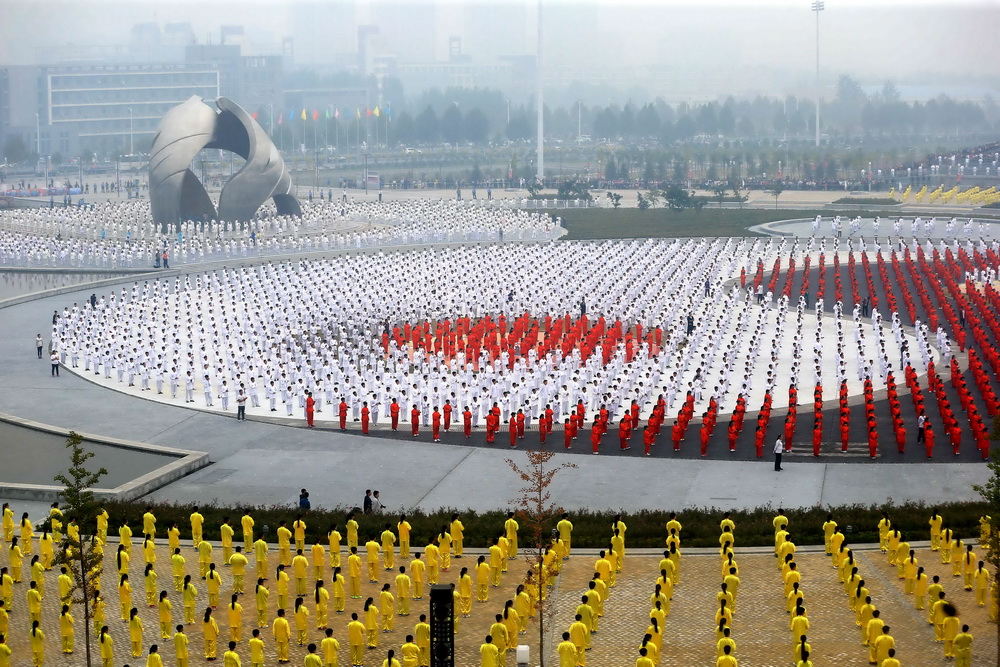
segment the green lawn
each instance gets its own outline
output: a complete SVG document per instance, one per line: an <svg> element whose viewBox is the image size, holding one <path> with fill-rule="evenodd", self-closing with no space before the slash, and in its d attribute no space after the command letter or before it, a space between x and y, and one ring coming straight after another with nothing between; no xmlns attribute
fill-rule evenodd
<svg viewBox="0 0 1000 667"><path fill-rule="evenodd" d="M559 213L569 233L565 238L571 240L613 238L729 236L751 236L756 235L747 231L749 227L770 221L805 218L810 219L820 214L827 218L836 215L852 217L856 215L894 217L900 214L892 211L842 212L826 210L744 209L723 209L707 207L699 211L692 209L677 211L661 208L643 210L631 208L627 209L568 209Z"/></svg>

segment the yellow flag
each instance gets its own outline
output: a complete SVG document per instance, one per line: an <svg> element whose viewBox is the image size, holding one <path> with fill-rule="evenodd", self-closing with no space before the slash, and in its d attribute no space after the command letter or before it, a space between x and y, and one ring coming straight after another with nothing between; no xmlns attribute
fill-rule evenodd
<svg viewBox="0 0 1000 667"><path fill-rule="evenodd" d="M377 105L374 109L373 113L375 117L379 117L380 114L380 110L378 106Z"/></svg>
<svg viewBox="0 0 1000 667"><path fill-rule="evenodd" d="M307 116L305 108L303 108L301 112L300 117L302 120L306 120L307 118Z"/></svg>

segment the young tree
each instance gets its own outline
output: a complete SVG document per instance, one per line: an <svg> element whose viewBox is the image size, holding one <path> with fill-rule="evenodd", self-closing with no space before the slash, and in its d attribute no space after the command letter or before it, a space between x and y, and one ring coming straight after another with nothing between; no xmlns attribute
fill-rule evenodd
<svg viewBox="0 0 1000 667"><path fill-rule="evenodd" d="M718 202L721 209L727 195L727 188L724 186L720 186L715 188L714 188L713 192Z"/></svg>
<svg viewBox="0 0 1000 667"><path fill-rule="evenodd" d="M574 463L564 463L554 466L550 464L555 455L553 451L531 450L526 452L528 463L524 469L511 459L505 459L510 469L520 477L524 484L519 490L519 494L513 501L516 514L531 542L527 561L538 573L537 581L538 591L537 597L539 638L539 666L545 667L546 659L544 644L546 615L555 611L542 594L546 585L543 563L547 533L554 528L557 518L563 514L563 508L552 503L549 488L558 473L565 469L578 468Z"/></svg>
<svg viewBox="0 0 1000 667"><path fill-rule="evenodd" d="M70 520L75 519L79 528L78 539L71 538L68 531L58 549L56 562L67 566L72 575L74 584L70 592L74 603L82 605L84 612L84 626L87 667L92 665L90 637L91 617L90 603L95 582L99 580L103 569L103 558L100 552L95 551L93 540L86 537L96 535L96 517L100 506L92 490L107 473L107 469L89 470L86 464L95 455L82 447L82 435L71 431L65 446L71 450L71 463L67 474L55 475L54 480L64 485L62 496L65 502L66 512Z"/></svg>
<svg viewBox="0 0 1000 667"><path fill-rule="evenodd" d="M778 185L774 185L773 187L767 190L768 194L775 198L775 209L777 209L777 205L778 199L783 192L783 188Z"/></svg>

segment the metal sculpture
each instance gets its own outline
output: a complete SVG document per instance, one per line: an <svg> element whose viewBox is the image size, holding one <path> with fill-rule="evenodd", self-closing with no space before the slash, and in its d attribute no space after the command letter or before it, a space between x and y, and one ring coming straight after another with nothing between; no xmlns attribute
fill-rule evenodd
<svg viewBox="0 0 1000 667"><path fill-rule="evenodd" d="M215 100L220 112L215 111L198 96L193 96L181 104L169 110L162 118L152 142L149 164L149 190L153 220L166 228L186 220L210 219L232 221L246 221L252 219L260 207L268 198L273 198L278 215L300 215L302 210L294 195L290 175L278 151L262 127L242 108L227 98L221 97ZM202 149L218 149L230 151L244 158L245 164L222 188L217 211L203 185L190 168L191 162Z"/></svg>

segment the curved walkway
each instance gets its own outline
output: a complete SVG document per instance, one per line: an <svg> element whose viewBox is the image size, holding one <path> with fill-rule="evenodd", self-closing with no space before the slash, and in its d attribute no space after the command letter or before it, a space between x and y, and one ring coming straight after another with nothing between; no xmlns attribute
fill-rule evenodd
<svg viewBox="0 0 1000 667"><path fill-rule="evenodd" d="M66 372L59 378L50 377L48 363L35 357L34 333L47 331L52 311L87 298L96 287L87 284L30 299L13 299L0 315L0 412L55 426L120 439L208 452L213 465L166 485L149 496L157 501L272 504L295 502L300 488L308 487L315 505L358 505L366 488L378 488L388 509L453 507L486 510L506 506L522 484L506 463L508 456L523 465L524 454L500 444L490 448L367 437L256 422L164 405L100 387ZM774 473L771 462L601 456L557 455L556 463L571 462L578 467L561 472L551 490L554 498L567 509L719 507L753 507L766 504L800 507L835 504L923 501L930 503L977 498L970 485L985 481L989 471L983 463L878 463L816 462L785 457L784 474ZM113 281L102 281L100 291Z"/></svg>

